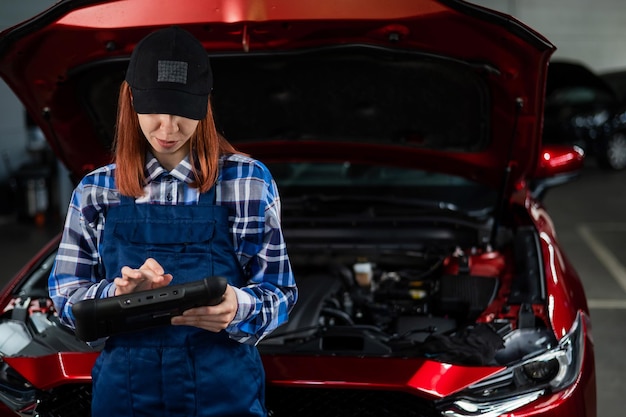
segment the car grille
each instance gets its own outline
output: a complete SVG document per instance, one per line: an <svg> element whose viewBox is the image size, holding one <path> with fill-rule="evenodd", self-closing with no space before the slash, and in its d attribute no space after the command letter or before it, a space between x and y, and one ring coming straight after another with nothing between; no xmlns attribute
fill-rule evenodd
<svg viewBox="0 0 626 417"><path fill-rule="evenodd" d="M268 409L269 417L306 417L310 416L343 417L388 417L440 417L433 404L408 393L391 391L369 390L309 388L272 387L267 387L266 405Z"/></svg>
<svg viewBox="0 0 626 417"><path fill-rule="evenodd" d="M35 415L42 417L89 417L91 414L91 384L69 384L51 390L42 395L38 404Z"/></svg>
<svg viewBox="0 0 626 417"><path fill-rule="evenodd" d="M322 416L331 417L335 416L340 417L440 417L441 415L431 403L407 393L391 391L308 388L268 387L266 401L269 417L317 417ZM41 417L89 417L91 413L91 385L79 384L63 386L52 390L42 396L35 414Z"/></svg>

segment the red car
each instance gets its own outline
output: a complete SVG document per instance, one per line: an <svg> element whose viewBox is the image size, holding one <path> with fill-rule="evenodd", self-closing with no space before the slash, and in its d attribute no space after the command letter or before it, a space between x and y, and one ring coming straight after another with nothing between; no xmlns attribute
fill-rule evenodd
<svg viewBox="0 0 626 417"><path fill-rule="evenodd" d="M547 189L576 177L585 158L576 147L541 144L546 76L554 45L512 17L458 0L256 0L136 0L86 1L64 0L39 15L0 34L0 75L24 104L57 155L77 180L89 170L109 162L119 84L135 43L152 30L176 23L200 38L212 60L215 85L212 97L219 130L242 150L265 162L278 182L283 205L283 228L301 297L288 322L259 344L267 373L267 407L270 416L374 416L463 417L596 416L596 383L590 317L583 286L557 239L552 221L540 201ZM75 416L89 414L91 365L98 353L60 325L47 293L47 279L58 240L53 240L0 293L0 389L1 415Z"/></svg>

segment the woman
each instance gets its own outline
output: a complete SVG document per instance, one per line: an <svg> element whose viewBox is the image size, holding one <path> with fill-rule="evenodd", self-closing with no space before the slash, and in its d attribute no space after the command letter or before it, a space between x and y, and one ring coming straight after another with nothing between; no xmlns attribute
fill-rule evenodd
<svg viewBox="0 0 626 417"><path fill-rule="evenodd" d="M58 255L49 280L50 293L63 322L73 328L72 304L84 299L119 295L192 281L215 275L227 277L229 282L223 301L219 305L191 309L172 319L172 325L108 338L93 370L92 416L266 416L264 404L264 372L255 344L284 321L296 300L297 291L280 226L280 201L274 181L264 164L240 153L216 132L209 100L213 80L208 57L200 42L182 28L170 27L149 34L134 49L120 93L115 148L115 162L85 176L72 194Z"/></svg>

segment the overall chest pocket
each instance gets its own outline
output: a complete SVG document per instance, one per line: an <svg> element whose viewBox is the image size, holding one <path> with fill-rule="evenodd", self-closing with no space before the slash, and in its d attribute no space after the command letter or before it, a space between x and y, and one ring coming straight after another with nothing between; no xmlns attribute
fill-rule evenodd
<svg viewBox="0 0 626 417"><path fill-rule="evenodd" d="M215 230L215 221L189 221L179 220L175 221L161 220L116 222L113 233L115 237L121 240L132 244L143 245L183 245L208 242L213 238Z"/></svg>
<svg viewBox="0 0 626 417"><path fill-rule="evenodd" d="M162 265L166 273L171 273L174 277L173 283L183 283L201 278L213 274L213 264L212 241L215 231L215 222L209 221L184 221L178 220L174 222L159 220L140 222L122 222L116 223L113 232L116 238L125 243L120 246L121 255L126 260L131 260L130 265L140 266L147 258L153 258Z"/></svg>

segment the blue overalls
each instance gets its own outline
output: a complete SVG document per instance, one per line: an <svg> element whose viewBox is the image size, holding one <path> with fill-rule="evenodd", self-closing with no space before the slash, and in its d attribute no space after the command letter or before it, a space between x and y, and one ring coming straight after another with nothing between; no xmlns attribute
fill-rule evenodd
<svg viewBox="0 0 626 417"><path fill-rule="evenodd" d="M225 332L215 333L189 326L168 326L160 328L110 337L92 370L93 384L92 417L147 416L154 417L229 416L265 416L264 397L264 370L256 347L233 341ZM228 213L225 207L215 205L215 186L208 193L201 194L198 205L171 206L148 204L136 204L132 198L122 197L121 205L109 208L101 249L106 275L109 280L121 275L120 269L126 265L136 269L149 257L156 259L173 278L172 284L184 283L213 275L226 276L232 286L244 285L242 270L234 252L228 222Z"/></svg>

